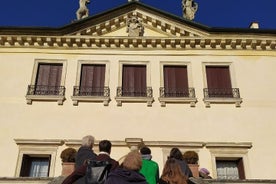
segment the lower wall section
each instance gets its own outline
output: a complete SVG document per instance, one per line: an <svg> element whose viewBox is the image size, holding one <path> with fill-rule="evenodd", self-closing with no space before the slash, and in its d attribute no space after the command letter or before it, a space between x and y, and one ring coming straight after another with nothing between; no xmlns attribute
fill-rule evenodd
<svg viewBox="0 0 276 184"><path fill-rule="evenodd" d="M0 183L3 184L61 184L65 177L59 176L61 177L51 178L21 178L23 177L15 178L0 178ZM195 178L190 178L191 181L195 184L276 184L276 180L213 180L215 179L206 180Z"/></svg>
<svg viewBox="0 0 276 184"><path fill-rule="evenodd" d="M49 184L56 178L25 178L19 177L16 177L12 178L0 178L0 183L3 184Z"/></svg>

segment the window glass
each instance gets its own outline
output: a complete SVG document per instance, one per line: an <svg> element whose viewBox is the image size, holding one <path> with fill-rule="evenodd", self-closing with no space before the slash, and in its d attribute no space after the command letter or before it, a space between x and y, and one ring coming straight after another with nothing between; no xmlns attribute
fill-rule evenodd
<svg viewBox="0 0 276 184"><path fill-rule="evenodd" d="M30 177L48 177L49 161L48 159L35 159L31 162Z"/></svg>
<svg viewBox="0 0 276 184"><path fill-rule="evenodd" d="M245 179L244 172L243 164L242 159L237 159L239 160L218 160L216 161L217 171L217 175L218 179Z"/></svg>
<svg viewBox="0 0 276 184"><path fill-rule="evenodd" d="M23 177L48 177L49 175L49 169L50 159L50 155L47 155L47 157L38 157L27 155L24 154L23 157L21 169L20 176Z"/></svg>

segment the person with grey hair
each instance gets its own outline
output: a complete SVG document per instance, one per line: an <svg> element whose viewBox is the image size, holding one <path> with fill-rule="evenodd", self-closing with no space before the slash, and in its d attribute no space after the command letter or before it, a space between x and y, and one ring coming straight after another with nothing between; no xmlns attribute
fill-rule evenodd
<svg viewBox="0 0 276 184"><path fill-rule="evenodd" d="M96 160L97 156L94 152L93 150L94 142L95 138L91 135L87 135L82 138L82 145L78 150L77 154L76 155L75 169L77 169L82 166L85 162L86 161L90 159L91 160ZM85 178L83 177L81 178L74 183L82 184L80 183L85 183Z"/></svg>

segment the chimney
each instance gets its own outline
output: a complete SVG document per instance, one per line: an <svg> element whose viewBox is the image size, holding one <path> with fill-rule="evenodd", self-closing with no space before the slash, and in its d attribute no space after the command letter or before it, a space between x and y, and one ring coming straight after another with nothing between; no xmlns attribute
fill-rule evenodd
<svg viewBox="0 0 276 184"><path fill-rule="evenodd" d="M259 23L257 22L252 22L250 25L250 29L259 29Z"/></svg>

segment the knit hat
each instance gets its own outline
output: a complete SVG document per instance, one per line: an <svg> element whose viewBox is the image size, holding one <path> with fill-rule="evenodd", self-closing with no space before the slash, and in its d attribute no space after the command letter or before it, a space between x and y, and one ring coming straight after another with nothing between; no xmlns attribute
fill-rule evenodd
<svg viewBox="0 0 276 184"><path fill-rule="evenodd" d="M211 173L205 168L202 168L198 171L200 172L207 175Z"/></svg>

